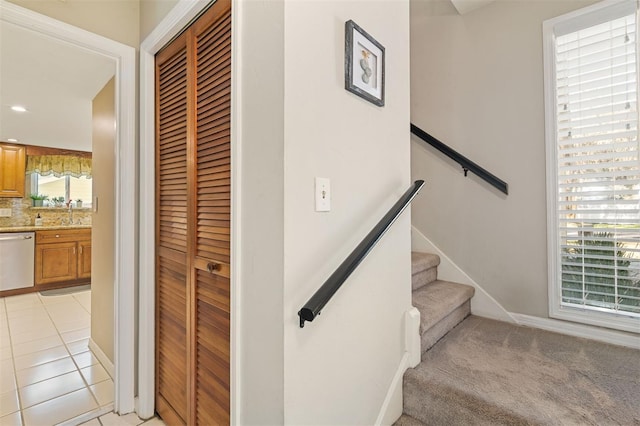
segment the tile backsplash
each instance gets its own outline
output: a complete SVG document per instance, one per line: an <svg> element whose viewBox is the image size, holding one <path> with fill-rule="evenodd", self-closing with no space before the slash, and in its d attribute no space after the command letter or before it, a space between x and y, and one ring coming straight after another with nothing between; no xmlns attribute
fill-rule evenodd
<svg viewBox="0 0 640 426"><path fill-rule="evenodd" d="M39 212L43 220L43 226L51 226L64 224L68 224L68 209L61 207L32 207L32 200L29 198L0 198L0 209L11 209L11 217L0 217L0 227L23 226L31 226L35 224L35 218ZM91 208L83 208L81 209L73 208L73 219L75 224L91 225Z"/></svg>

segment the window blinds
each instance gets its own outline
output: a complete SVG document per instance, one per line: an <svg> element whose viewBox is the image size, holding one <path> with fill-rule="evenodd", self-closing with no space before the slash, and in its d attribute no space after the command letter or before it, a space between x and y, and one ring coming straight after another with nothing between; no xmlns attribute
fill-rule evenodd
<svg viewBox="0 0 640 426"><path fill-rule="evenodd" d="M561 305L604 311L630 316L640 316L640 156L638 142L638 72L636 30L636 13L555 37L557 185L558 252L560 257Z"/></svg>

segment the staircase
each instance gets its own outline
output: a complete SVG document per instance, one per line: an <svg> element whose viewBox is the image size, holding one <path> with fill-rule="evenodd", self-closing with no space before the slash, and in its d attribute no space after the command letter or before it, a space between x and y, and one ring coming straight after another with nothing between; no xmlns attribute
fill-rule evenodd
<svg viewBox="0 0 640 426"><path fill-rule="evenodd" d="M436 255L413 252L412 257L412 278L413 304L420 312L421 364L405 372L403 389L404 413L396 422L395 426L446 425L565 425L640 424L640 405L636 402L640 389L640 351L474 316L470 316L470 300L474 293L473 287L436 279L440 259Z"/></svg>
<svg viewBox="0 0 640 426"><path fill-rule="evenodd" d="M470 300L473 296L475 291L473 287L461 284L437 279L437 269L440 262L439 256L430 253L412 252L412 304L420 311L420 323L419 332L421 340L421 354L423 360L425 355L437 342L471 313ZM420 420L422 407L407 403L407 399L405 395L404 413L400 419L396 422L396 426L417 426L422 425L429 419ZM416 389L420 384L410 378L412 370L405 372L404 393L420 394L420 389ZM416 397L408 400L415 401Z"/></svg>
<svg viewBox="0 0 640 426"><path fill-rule="evenodd" d="M471 313L470 300L474 294L474 288L469 286L437 279L437 268L440 263L439 256L427 253L412 252L412 298L413 304L420 312L420 323L421 349L423 355L439 340Z"/></svg>

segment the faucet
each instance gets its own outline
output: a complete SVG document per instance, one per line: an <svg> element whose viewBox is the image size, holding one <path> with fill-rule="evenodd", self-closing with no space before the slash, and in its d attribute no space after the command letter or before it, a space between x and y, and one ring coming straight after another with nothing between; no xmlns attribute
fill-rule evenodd
<svg viewBox="0 0 640 426"><path fill-rule="evenodd" d="M73 207L71 201L71 199L68 204L68 213L69 225L73 225Z"/></svg>

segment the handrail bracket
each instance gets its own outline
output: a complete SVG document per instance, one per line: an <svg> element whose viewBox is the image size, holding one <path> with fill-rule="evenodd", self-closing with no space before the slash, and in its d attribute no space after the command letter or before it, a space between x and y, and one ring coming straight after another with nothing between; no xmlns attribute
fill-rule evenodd
<svg viewBox="0 0 640 426"><path fill-rule="evenodd" d="M508 195L508 184L474 162L464 156L412 123L410 123L410 132L423 141L458 163L462 168L464 172L464 176L467 177L469 171L470 171L500 191L507 195Z"/></svg>

